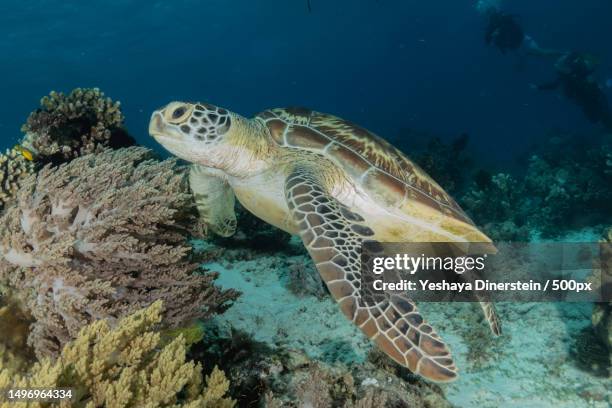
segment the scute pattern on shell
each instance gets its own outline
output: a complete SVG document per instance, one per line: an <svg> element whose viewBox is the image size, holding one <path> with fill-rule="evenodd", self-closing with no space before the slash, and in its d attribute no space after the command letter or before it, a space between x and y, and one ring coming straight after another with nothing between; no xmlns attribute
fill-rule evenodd
<svg viewBox="0 0 612 408"><path fill-rule="evenodd" d="M368 191L376 184L378 196L391 206L400 207L408 200L413 200L440 211L449 216L469 224L474 224L454 200L432 179L417 165L405 156L402 152L380 137L361 127L341 118L303 108L273 108L256 115L265 123L276 143L284 147L304 149L324 154L338 162L353 179L359 181Z"/></svg>

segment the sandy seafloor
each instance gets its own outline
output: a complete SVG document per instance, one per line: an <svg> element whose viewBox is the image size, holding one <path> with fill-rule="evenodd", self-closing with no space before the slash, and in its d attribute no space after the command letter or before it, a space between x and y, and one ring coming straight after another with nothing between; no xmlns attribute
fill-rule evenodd
<svg viewBox="0 0 612 408"><path fill-rule="evenodd" d="M581 330L590 325L591 304L577 303L511 303L497 304L503 321L503 336L494 339L480 317L480 309L474 304L419 304L422 313L449 345L461 374L457 381L442 386L449 401L457 407L546 407L567 408L612 406L612 381L608 378L594 376L579 368L570 353L572 343ZM207 268L220 272L219 285L239 289L243 294L233 306L217 320L222 324L228 324L252 334L256 340L302 350L313 358L329 361L356 362L363 361L372 345L366 337L343 316L331 297L319 299L313 296L297 296L287 289L287 268L293 262L310 263L310 258L299 253L290 257L284 253L260 255L250 260L224 261L205 264ZM564 239L585 242L596 241L596 237L588 232Z"/></svg>

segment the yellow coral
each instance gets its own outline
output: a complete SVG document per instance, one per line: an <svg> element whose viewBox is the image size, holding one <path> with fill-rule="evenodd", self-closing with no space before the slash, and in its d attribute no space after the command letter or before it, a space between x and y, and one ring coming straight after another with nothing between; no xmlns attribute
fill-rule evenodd
<svg viewBox="0 0 612 408"><path fill-rule="evenodd" d="M162 341L169 341L181 335L184 337L186 345L188 347L201 341L204 337L204 329L201 323L195 323L189 326L173 329L164 330L161 334L162 334Z"/></svg>
<svg viewBox="0 0 612 408"><path fill-rule="evenodd" d="M65 346L59 358L55 361L46 358L36 364L26 373L19 373L0 362L0 388L71 388L73 392L72 400L62 402L60 406L93 408L98 407L118 408L129 407L149 407L232 408L236 403L225 396L230 385L222 371L215 368L203 383L200 365L193 362L186 362L186 342L180 335L165 346L160 346L160 333L154 329L161 320L162 305L159 300L146 309L137 312L121 320L115 329L111 329L107 321L99 320L83 328L76 339ZM28 405L0 401L0 408L15 408L20 406L35 407L46 406L41 402L33 402Z"/></svg>

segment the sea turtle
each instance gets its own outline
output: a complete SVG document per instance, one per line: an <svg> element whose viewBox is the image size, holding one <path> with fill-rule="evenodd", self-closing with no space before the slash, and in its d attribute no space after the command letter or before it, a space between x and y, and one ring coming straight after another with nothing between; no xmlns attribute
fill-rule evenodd
<svg viewBox="0 0 612 408"><path fill-rule="evenodd" d="M201 215L213 231L227 237L235 231L234 195L245 208L261 219L283 230L300 236L330 292L339 304L342 312L394 360L418 374L435 381L451 381L458 375L448 347L422 318L413 302L402 295L390 294L383 301L367 303L359 294L361 243L365 240L384 242L490 242L443 189L400 151L373 133L338 117L302 108L269 109L249 119L224 109L205 103L172 102L152 114L148 131L159 143L176 156L193 163L190 180ZM499 321L491 303L482 302L486 317L494 333L500 333Z"/></svg>

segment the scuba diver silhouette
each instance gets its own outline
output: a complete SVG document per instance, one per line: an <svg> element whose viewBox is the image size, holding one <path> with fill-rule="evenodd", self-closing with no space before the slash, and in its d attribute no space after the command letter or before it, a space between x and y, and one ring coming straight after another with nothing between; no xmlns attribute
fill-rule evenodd
<svg viewBox="0 0 612 408"><path fill-rule="evenodd" d="M489 45L495 46L504 54L509 50L516 51L522 46L526 36L521 26L519 25L514 16L500 11L494 8L492 8L487 11L488 22L485 33L485 42Z"/></svg>
<svg viewBox="0 0 612 408"><path fill-rule="evenodd" d="M553 90L561 88L566 97L571 100L580 107L589 121L593 123L601 123L608 131L612 131L612 113L606 96L602 88L595 79L594 74L597 63L596 59L592 56L588 54L576 52L569 52L562 55L557 61L555 65L557 76L555 80L536 86L538 90Z"/></svg>
<svg viewBox="0 0 612 408"><path fill-rule="evenodd" d="M553 90L561 88L566 97L571 100L580 107L590 122L603 124L607 131L612 131L612 116L606 95L593 76L597 64L595 58L588 54L547 49L541 48L531 37L526 34L514 15L509 14L495 8L491 8L486 11L488 20L485 32L485 42L489 45L495 46L504 54L508 51L515 51L521 54L542 57L552 57L557 58L555 65L557 77L554 81L539 85L532 85L532 88L543 90Z"/></svg>
<svg viewBox="0 0 612 408"><path fill-rule="evenodd" d="M530 55L543 56L550 56L557 57L563 54L562 52L541 48L532 37L526 34L514 15L506 13L495 8L489 8L486 13L488 21L485 31L485 41L487 45L491 45L496 47L504 54L508 51L512 51L523 52Z"/></svg>

